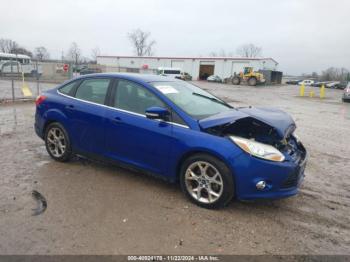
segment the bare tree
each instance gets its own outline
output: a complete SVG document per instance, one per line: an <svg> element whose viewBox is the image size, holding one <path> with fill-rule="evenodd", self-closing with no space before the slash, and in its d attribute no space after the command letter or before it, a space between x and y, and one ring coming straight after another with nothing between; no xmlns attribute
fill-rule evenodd
<svg viewBox="0 0 350 262"><path fill-rule="evenodd" d="M42 46L38 47L36 47L34 51L34 57L40 61L42 61L46 59L49 59L50 56L46 48Z"/></svg>
<svg viewBox="0 0 350 262"><path fill-rule="evenodd" d="M135 54L138 56L145 56L145 55L149 56L153 55L153 46L157 43L153 40L149 39L151 34L150 32L146 32L141 30L142 29L137 29L128 34L128 37L132 44L135 50Z"/></svg>
<svg viewBox="0 0 350 262"><path fill-rule="evenodd" d="M34 56L33 55L32 52L22 47L17 47L19 48L13 48L11 51L11 53L16 54L21 54L26 55L30 57Z"/></svg>
<svg viewBox="0 0 350 262"><path fill-rule="evenodd" d="M10 53L14 50L18 49L19 47L19 45L14 41L10 39L2 39L4 38L0 39L0 51L6 53Z"/></svg>
<svg viewBox="0 0 350 262"><path fill-rule="evenodd" d="M68 58L72 60L76 65L80 63L81 57L81 50L76 42L72 42L72 43L68 51L68 55L67 53Z"/></svg>
<svg viewBox="0 0 350 262"><path fill-rule="evenodd" d="M311 74L311 78L315 79L316 80L320 79L319 78L319 76L317 72L312 72Z"/></svg>
<svg viewBox="0 0 350 262"><path fill-rule="evenodd" d="M10 39L0 39L0 52L16 54L23 54L32 57L32 52L18 45L18 43Z"/></svg>
<svg viewBox="0 0 350 262"><path fill-rule="evenodd" d="M341 68L331 67L322 72L321 77L322 80L327 81L345 81L348 79L349 75L349 70L345 69L347 68Z"/></svg>
<svg viewBox="0 0 350 262"><path fill-rule="evenodd" d="M259 56L261 56L262 52L262 48L254 45L255 44L245 44L241 46L237 49L237 54L243 57L252 58Z"/></svg>
<svg viewBox="0 0 350 262"><path fill-rule="evenodd" d="M99 56L101 52L100 51L99 47L96 47L91 50L91 55L93 62L95 62L96 64L97 60L97 56Z"/></svg>

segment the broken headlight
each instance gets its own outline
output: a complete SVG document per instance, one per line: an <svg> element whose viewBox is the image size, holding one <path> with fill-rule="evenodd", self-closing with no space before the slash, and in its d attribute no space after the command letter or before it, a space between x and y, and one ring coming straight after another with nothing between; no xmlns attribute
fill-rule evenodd
<svg viewBox="0 0 350 262"><path fill-rule="evenodd" d="M296 133L295 131L293 134L293 135L297 142L299 143L300 142L300 138L299 137Z"/></svg>
<svg viewBox="0 0 350 262"><path fill-rule="evenodd" d="M250 140L245 138L233 136L229 136L230 139L243 150L249 154L254 156L260 158L272 161L281 162L285 159L284 155L277 149L273 146L257 142L253 140Z"/></svg>

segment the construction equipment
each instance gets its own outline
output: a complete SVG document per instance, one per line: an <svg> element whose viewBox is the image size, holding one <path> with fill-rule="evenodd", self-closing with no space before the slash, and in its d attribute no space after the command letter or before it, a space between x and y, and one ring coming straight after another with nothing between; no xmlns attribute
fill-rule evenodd
<svg viewBox="0 0 350 262"><path fill-rule="evenodd" d="M265 83L266 80L265 79L263 75L263 74L256 72L253 69L253 67L245 67L243 72L241 72L238 74L235 73L234 76L230 77L232 78L232 84L237 85L238 85L242 82L247 82L249 86L255 86L258 84Z"/></svg>

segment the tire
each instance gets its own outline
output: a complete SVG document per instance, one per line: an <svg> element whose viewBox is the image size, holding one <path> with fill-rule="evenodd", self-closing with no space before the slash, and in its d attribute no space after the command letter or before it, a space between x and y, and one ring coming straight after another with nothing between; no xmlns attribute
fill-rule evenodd
<svg viewBox="0 0 350 262"><path fill-rule="evenodd" d="M251 86L256 86L257 84L257 79L255 77L251 77L248 81L248 85Z"/></svg>
<svg viewBox="0 0 350 262"><path fill-rule="evenodd" d="M64 162L69 161L72 155L71 144L67 132L63 126L59 123L58 122L54 122L54 123L49 124L45 131L45 135L44 138L47 152L48 152L51 157L52 158L57 161Z"/></svg>
<svg viewBox="0 0 350 262"><path fill-rule="evenodd" d="M181 188L183 192L189 200L199 206L210 209L217 209L226 206L232 199L234 195L234 179L228 167L220 160L207 154L196 154L186 159L183 163L180 170L180 180ZM205 170L205 176L203 176L203 170ZM208 167L204 168L207 163ZM200 193L198 195L198 188ZM210 195L208 191L212 192Z"/></svg>
<svg viewBox="0 0 350 262"><path fill-rule="evenodd" d="M232 82L233 85L239 85L241 80L240 79L239 77L233 77Z"/></svg>

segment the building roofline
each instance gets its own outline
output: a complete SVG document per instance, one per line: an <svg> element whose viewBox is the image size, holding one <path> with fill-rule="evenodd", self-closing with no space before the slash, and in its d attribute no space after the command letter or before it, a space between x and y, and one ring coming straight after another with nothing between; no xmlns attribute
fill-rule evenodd
<svg viewBox="0 0 350 262"><path fill-rule="evenodd" d="M278 64L278 62L277 61L270 57L257 57L253 58L241 57L181 57L161 56L118 56L104 55L100 55L96 57L105 58L117 58L115 59L122 58L134 58L153 59L176 59L181 60L185 59L200 60L271 60Z"/></svg>

